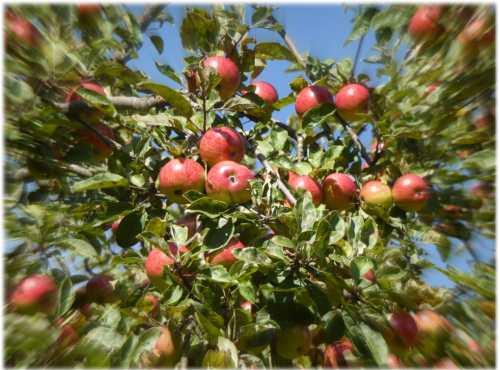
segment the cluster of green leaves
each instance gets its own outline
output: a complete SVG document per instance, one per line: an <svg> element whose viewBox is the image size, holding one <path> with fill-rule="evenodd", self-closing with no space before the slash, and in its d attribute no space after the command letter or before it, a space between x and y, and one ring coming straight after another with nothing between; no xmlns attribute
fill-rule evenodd
<svg viewBox="0 0 500 370"><path fill-rule="evenodd" d="M59 305L54 317L25 316L10 312L6 317L6 363L11 366L49 366L130 367L147 366L144 355L152 350L163 326L168 326L182 338L179 350L188 366L223 367L321 366L322 358L311 354L289 361L276 354L276 333L290 325L307 325L314 334L314 349L321 353L326 345L346 337L354 343L357 366L385 366L391 349L383 335L388 330L387 314L400 310L415 311L429 306L447 315L461 334L474 338L486 351L476 358L467 354L462 336L453 337L440 354L468 366L492 365L492 321L483 308L494 303L494 267L478 263L472 276L452 268L440 270L458 285L454 290L431 288L421 279L423 269L435 267L426 257L422 243L437 245L444 260L472 244L477 234L494 237L494 199L480 201L466 186L470 180L494 181L494 136L485 129L475 130L470 122L480 105L493 103L495 65L492 46L466 59L454 40L466 22L455 22L460 7L449 7L442 18L448 31L426 48L416 47L405 31L414 6L360 7L349 42L373 30L377 38L376 54L365 62L380 64L379 74L386 82L372 90L369 115L350 125L357 133L370 126L384 147L368 170L362 170L360 154L332 107L321 106L278 126L270 114L290 104L301 89L312 82L336 91L347 82L369 82L369 75L353 75L353 60L321 60L305 54L303 66L285 43L256 41L246 33L258 27L283 35L285 31L269 7L253 7L250 24L245 23L245 6L215 6L211 9L187 8L180 29L182 46L192 54L185 58L185 72L200 71L200 60L207 55L227 55L240 67L244 87L273 60L290 61L290 71L302 70L305 75L290 82L290 94L269 107L255 94L237 95L222 102L216 88L219 81L213 74L193 88L168 65L156 63L158 70L180 86L175 88L152 81L143 72L130 69L123 60L123 55L135 56L146 33L160 54L164 46L161 35L145 28L126 8L109 5L91 17L80 17L74 6L19 6L12 10L33 22L43 37L38 48L10 42L6 55L6 230L12 242L6 257L7 286L10 290L23 277L39 271L53 275L59 284ZM242 162L260 174L252 183L252 203L231 206L196 192L187 193L188 205L171 204L157 189L157 176L166 159L181 156L198 159L197 142L205 129L221 124L242 131L252 148ZM288 208L273 176L260 167L254 152L263 154L284 177L289 170L320 180L332 172L349 172L359 185L377 176L389 182L409 171L429 177L435 197L418 216L394 208L384 215L372 215L358 206L343 213L314 206L308 193L297 192L298 204ZM109 96L142 96L145 92L161 96L162 103L146 107L122 106L93 92L80 92L86 104L102 113L104 122L115 131L118 145L107 159L97 158L87 144L78 141L82 123L60 109L66 93L83 79L91 79L104 86ZM116 299L111 305L91 304L89 318L81 313L75 288L98 270L112 276ZM144 259L154 246L168 251L167 242L188 246L189 252L176 257L176 264L165 270L163 287L145 284ZM208 264L206 256L223 249L235 237L248 246L234 253L238 261L228 267ZM53 322L58 317L76 328L81 339L76 345L59 352L54 344L61 329ZM175 220L186 213L195 216L199 227L193 238ZM160 317L153 318L143 296L152 292L160 298ZM407 352L404 364L419 367L419 349ZM459 216L443 212L442 204L460 206ZM303 138L304 159L295 160L299 136ZM410 45L412 50L402 62L397 56L403 45ZM172 21L167 11L157 12L154 22ZM105 231L118 218L122 221L115 236ZM362 278L369 269L376 273L376 284ZM239 306L244 300L253 302L252 314ZM456 151L468 149L473 154L461 161ZM438 90L426 95L427 85L439 82ZM436 226L442 224L454 225L453 234Z"/></svg>

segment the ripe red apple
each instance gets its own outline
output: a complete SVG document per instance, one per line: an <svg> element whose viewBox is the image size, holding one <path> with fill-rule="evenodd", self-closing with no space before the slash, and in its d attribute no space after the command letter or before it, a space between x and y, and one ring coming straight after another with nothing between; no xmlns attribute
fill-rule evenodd
<svg viewBox="0 0 500 370"><path fill-rule="evenodd" d="M225 100L233 96L237 90L240 84L241 79L240 72L237 65L230 59L220 56L207 57L203 62L203 66L206 68L213 68L221 79L221 80L218 86L219 93L221 98Z"/></svg>
<svg viewBox="0 0 500 370"><path fill-rule="evenodd" d="M58 292L57 285L51 277L46 275L36 274L25 278L20 282L18 283L10 297L10 301L15 311L31 314L37 312L52 313L57 304Z"/></svg>
<svg viewBox="0 0 500 370"><path fill-rule="evenodd" d="M100 136L92 130L88 129L82 129L78 131L80 137L80 141L90 145L97 158L102 160L106 158L111 155L113 151L112 147L102 140ZM113 140L115 139L114 131L111 128L99 122L94 124L93 123L93 127L103 136Z"/></svg>
<svg viewBox="0 0 500 370"><path fill-rule="evenodd" d="M345 352L350 351L352 352L353 348L352 342L345 338L332 344L327 345L324 352L323 367L328 368L338 368L349 367L347 361L344 355Z"/></svg>
<svg viewBox="0 0 500 370"><path fill-rule="evenodd" d="M62 349L64 349L74 345L78 342L80 338L75 329L70 325L64 325L62 328L61 332L57 340L57 345Z"/></svg>
<svg viewBox="0 0 500 370"><path fill-rule="evenodd" d="M111 228L113 233L116 234L117 231L119 226L122 219L121 218L117 220L112 223Z"/></svg>
<svg viewBox="0 0 500 370"><path fill-rule="evenodd" d="M285 327L278 332L276 339L276 351L283 358L292 360L297 357L302 356L308 353L312 345L312 336L307 326L296 325L291 327Z"/></svg>
<svg viewBox="0 0 500 370"><path fill-rule="evenodd" d="M182 196L186 191L193 190L203 192L205 181L205 171L203 167L194 160L182 158L173 159L166 163L161 169L159 175L159 188L162 193L166 194L171 202L180 203L182 204L188 201Z"/></svg>
<svg viewBox="0 0 500 370"><path fill-rule="evenodd" d="M371 282L371 283L375 283L376 281L376 276L374 271L372 270L374 269L369 269L363 276L364 279Z"/></svg>
<svg viewBox="0 0 500 370"><path fill-rule="evenodd" d="M430 188L426 181L421 176L410 173L402 176L397 179L393 186L392 192L395 203L404 210L416 212L424 208L430 196Z"/></svg>
<svg viewBox="0 0 500 370"><path fill-rule="evenodd" d="M163 279L163 273L165 266L170 266L175 262L173 258L169 256L159 249L155 248L150 251L146 259L145 264L145 270L147 275L149 279L153 284L160 287Z"/></svg>
<svg viewBox="0 0 500 370"><path fill-rule="evenodd" d="M229 160L240 163L245 154L245 142L243 137L236 131L228 127L218 127L209 129L203 136L200 141L199 148L201 158L207 162L211 166L212 166L219 162Z"/></svg>
<svg viewBox="0 0 500 370"><path fill-rule="evenodd" d="M32 47L36 47L40 40L40 35L37 29L27 20L21 17L16 15L12 11L7 11L6 14L5 19L7 30L18 40Z"/></svg>
<svg viewBox="0 0 500 370"><path fill-rule="evenodd" d="M451 360L447 358L445 358L438 361L438 362L434 364L433 368L440 369L453 370L457 370L459 369L457 365Z"/></svg>
<svg viewBox="0 0 500 370"><path fill-rule="evenodd" d="M388 369L389 368L394 369L403 368L403 366L400 360L397 356L393 354L389 354L387 360Z"/></svg>
<svg viewBox="0 0 500 370"><path fill-rule="evenodd" d="M351 208L356 197L357 191L357 187L352 176L342 173L332 173L326 177L323 183L323 199L328 209L345 210Z"/></svg>
<svg viewBox="0 0 500 370"><path fill-rule="evenodd" d="M279 97L277 92L273 85L269 83L262 81L255 81L250 84L255 87L254 91L255 95L257 95L258 96L268 104L271 105L277 101Z"/></svg>
<svg viewBox="0 0 500 370"><path fill-rule="evenodd" d="M170 252L173 255L182 254L188 252L188 248L184 245L183 245L179 247L174 243L173 242L169 242L168 244Z"/></svg>
<svg viewBox="0 0 500 370"><path fill-rule="evenodd" d="M197 225L197 218L195 214L186 214L177 220L176 224L180 226L184 226L187 227L188 231L188 239L192 238L197 231L198 226Z"/></svg>
<svg viewBox="0 0 500 370"><path fill-rule="evenodd" d="M494 41L495 37L495 31L494 24L492 25L490 21L485 17L480 17L468 23L459 35L458 40L464 47L472 49L481 48L489 46Z"/></svg>
<svg viewBox="0 0 500 370"><path fill-rule="evenodd" d="M251 195L249 181L253 179L255 175L249 168L245 166L232 161L223 161L218 163L210 169L207 176L206 189L207 194L216 199L230 204L245 203L251 199Z"/></svg>
<svg viewBox="0 0 500 370"><path fill-rule="evenodd" d="M321 203L322 199L322 191L321 187L316 180L308 176L301 176L289 171L289 176L288 183L290 187L294 190L303 189L309 192L311 195L313 203L317 206Z"/></svg>
<svg viewBox="0 0 500 370"><path fill-rule="evenodd" d="M363 185L360 193L360 197L363 202L364 206L369 209L378 209L387 210L392 206L393 202L392 196L392 192L389 186L385 184L378 180L369 181Z"/></svg>
<svg viewBox="0 0 500 370"><path fill-rule="evenodd" d="M80 15L92 15L97 13L101 10L101 6L98 4L79 4L78 7L78 11Z"/></svg>
<svg viewBox="0 0 500 370"><path fill-rule="evenodd" d="M66 102L69 103L78 102L82 100L82 96L78 95L78 90L82 88L88 90L92 91L103 96L107 96L103 88L99 85L95 83L91 82L81 82L80 85L74 88L67 94L66 98Z"/></svg>
<svg viewBox="0 0 500 370"><path fill-rule="evenodd" d="M109 276L101 275L97 275L88 280L86 287L86 294L87 298L90 302L103 303L108 303L112 301L114 297L114 289L110 281L112 280Z"/></svg>
<svg viewBox="0 0 500 370"><path fill-rule="evenodd" d="M156 357L155 363L158 365L162 365L170 367L174 366L178 359L179 349L180 342L178 337L174 335L168 327L163 327L161 330L161 335L157 340L154 347L153 352Z"/></svg>
<svg viewBox="0 0 500 370"><path fill-rule="evenodd" d="M296 98L295 108L298 115L302 115L311 109L315 108L323 104L333 104L333 97L331 93L325 88L318 86L312 85L302 89Z"/></svg>
<svg viewBox="0 0 500 370"><path fill-rule="evenodd" d="M233 240L220 252L219 252L210 258L210 263L215 265L220 264L220 265L229 266L236 262L237 260L233 253L233 251L237 249L241 249L245 248L245 244L238 240Z"/></svg>
<svg viewBox="0 0 500 370"><path fill-rule="evenodd" d="M389 321L392 329L401 340L408 346L410 346L416 343L418 331L417 325L413 317L407 312L400 311L393 313L390 317Z"/></svg>
<svg viewBox="0 0 500 370"><path fill-rule="evenodd" d="M452 331L452 327L448 320L441 315L431 310L426 309L420 311L415 314L415 321L417 325L419 336L425 341L429 339L429 337L448 335L448 333Z"/></svg>
<svg viewBox="0 0 500 370"><path fill-rule="evenodd" d="M441 16L442 10L440 6L420 6L415 13L411 19L408 28L409 33L416 39L426 39L439 36L437 35L443 30L439 24L439 20Z"/></svg>
<svg viewBox="0 0 500 370"><path fill-rule="evenodd" d="M347 84L340 89L335 96L335 105L340 115L347 121L353 121L360 118L360 113L366 113L368 109L368 104L370 96L368 89L364 85L352 83L354 84Z"/></svg>
<svg viewBox="0 0 500 370"><path fill-rule="evenodd" d="M144 296L144 301L149 303L150 304L152 308L150 313L151 317L156 318L158 317L160 311L160 307L158 298L154 295L149 293Z"/></svg>

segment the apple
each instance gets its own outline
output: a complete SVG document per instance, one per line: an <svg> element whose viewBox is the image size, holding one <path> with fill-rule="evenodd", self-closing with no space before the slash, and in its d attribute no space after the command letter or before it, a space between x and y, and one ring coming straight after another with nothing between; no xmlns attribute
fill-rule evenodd
<svg viewBox="0 0 500 370"><path fill-rule="evenodd" d="M251 200L251 196L249 180L254 179L255 175L249 168L233 161L223 161L218 163L210 169L207 176L206 189L207 194L213 198L230 204L244 203Z"/></svg>
<svg viewBox="0 0 500 370"><path fill-rule="evenodd" d="M156 357L155 363L158 365L162 365L170 367L173 367L178 360L178 356L179 352L180 342L178 337L174 335L168 327L161 327L161 334L154 345L153 352Z"/></svg>
<svg viewBox="0 0 500 370"><path fill-rule="evenodd" d="M56 284L50 276L40 274L36 274L25 278L17 284L13 292L10 297L10 302L15 311L30 314L38 312L43 312L49 314L53 312L57 304L58 293L58 289Z"/></svg>
<svg viewBox="0 0 500 370"><path fill-rule="evenodd" d="M173 255L181 254L185 253L189 251L187 247L184 245L183 245L179 247L174 243L173 242L169 242L168 245L170 252Z"/></svg>
<svg viewBox="0 0 500 370"><path fill-rule="evenodd" d="M241 249L245 248L245 244L238 240L234 239L234 240L230 241L226 247L224 247L222 251L216 254L210 258L210 263L214 265L218 265L219 264L227 267L231 265L238 260L237 259L232 252L237 249Z"/></svg>
<svg viewBox="0 0 500 370"><path fill-rule="evenodd" d="M240 306L242 309L251 313L252 312L252 308L253 306L252 302L248 301L245 301L241 303Z"/></svg>
<svg viewBox="0 0 500 370"><path fill-rule="evenodd" d="M114 294L114 289L110 281L112 280L109 276L101 275L97 275L88 280L86 287L86 294L87 298L90 302L103 303L107 303L112 302Z"/></svg>
<svg viewBox="0 0 500 370"><path fill-rule="evenodd" d="M353 347L352 342L345 338L332 344L327 345L324 352L324 356L323 367L328 368L338 368L349 367L347 361L344 355L344 352L351 351L352 353Z"/></svg>
<svg viewBox="0 0 500 370"><path fill-rule="evenodd" d="M74 115L78 117L82 120L89 123L95 124L99 123L104 115L105 114L98 109L90 106L84 102L82 97L77 93L82 89L92 91L102 96L106 96L104 89L99 85L95 83L88 81L83 81L77 86L72 89L66 96L65 100L69 105L68 110L70 115Z"/></svg>
<svg viewBox="0 0 500 370"><path fill-rule="evenodd" d="M151 311L150 313L151 317L156 318L159 316L160 311L160 307L158 298L154 295L149 293L144 296L144 301L148 303L151 307Z"/></svg>
<svg viewBox="0 0 500 370"><path fill-rule="evenodd" d="M483 16L469 22L461 32L458 36L458 42L465 47L473 50L477 48L481 48L486 47L493 43L495 39L495 30L494 25L487 19L489 18Z"/></svg>
<svg viewBox="0 0 500 370"><path fill-rule="evenodd" d="M80 15L92 15L97 13L101 10L101 6L98 4L79 4L78 7L78 11Z"/></svg>
<svg viewBox="0 0 500 370"><path fill-rule="evenodd" d="M345 120L350 121L358 120L360 117L360 113L366 113L368 109L368 105L370 94L367 88L360 84L352 83L344 86L339 90L335 96L335 105L339 113Z"/></svg>
<svg viewBox="0 0 500 370"><path fill-rule="evenodd" d="M158 248L153 248L149 253L146 259L145 264L145 270L148 277L152 283L156 286L162 286L163 276L164 267L174 264L174 259L166 254Z"/></svg>
<svg viewBox="0 0 500 370"><path fill-rule="evenodd" d="M219 162L229 160L240 163L245 154L245 142L242 136L234 130L228 127L216 127L208 130L203 136L200 141L199 148L200 155L202 159L212 166Z"/></svg>
<svg viewBox="0 0 500 370"><path fill-rule="evenodd" d="M274 86L269 83L262 81L255 81L250 84L255 87L254 91L255 95L259 96L260 98L270 105L274 104L278 99L278 94Z"/></svg>
<svg viewBox="0 0 500 370"><path fill-rule="evenodd" d="M439 336L445 334L447 335L452 329L452 325L443 316L431 310L426 309L419 311L415 315L415 320L419 332L419 336L426 339L431 336Z"/></svg>
<svg viewBox="0 0 500 370"><path fill-rule="evenodd" d="M458 370L459 369L457 365L451 360L447 358L443 358L436 363L434 364L433 368L440 369L454 370Z"/></svg>
<svg viewBox="0 0 500 370"><path fill-rule="evenodd" d="M481 354L483 351L479 344L474 340L472 338L468 338L466 342L466 344L470 351L476 354Z"/></svg>
<svg viewBox="0 0 500 370"><path fill-rule="evenodd" d="M490 128L493 122L495 121L491 118L493 117L489 114L483 114L474 120L473 124L478 130Z"/></svg>
<svg viewBox="0 0 500 370"><path fill-rule="evenodd" d="M366 209L377 209L386 210L390 208L393 203L392 192L389 186L385 184L378 180L374 180L364 183L361 189L360 197Z"/></svg>
<svg viewBox="0 0 500 370"><path fill-rule="evenodd" d="M226 100L235 94L240 84L241 79L240 72L237 65L230 59L225 57L219 56L213 56L211 57L207 57L203 62L203 66L206 68L214 69L221 80L218 86L220 97L224 100Z"/></svg>
<svg viewBox="0 0 500 370"><path fill-rule="evenodd" d="M369 269L363 276L364 279L372 283L375 283L376 281L376 276L374 271L372 270L374 269Z"/></svg>
<svg viewBox="0 0 500 370"><path fill-rule="evenodd" d="M74 345L78 342L80 338L75 329L70 325L64 325L61 330L61 332L57 340L57 345L62 349L64 349Z"/></svg>
<svg viewBox="0 0 500 370"><path fill-rule="evenodd" d="M316 180L308 176L303 175L303 176L295 174L294 172L289 171L289 175L288 184L293 190L303 189L311 194L312 199L313 203L317 206L321 203L322 199L322 191L321 187Z"/></svg>
<svg viewBox="0 0 500 370"><path fill-rule="evenodd" d="M470 188L471 194L475 197L483 199L490 197L492 192L493 192L493 189L491 185L485 182L480 182L476 184L475 184Z"/></svg>
<svg viewBox="0 0 500 370"><path fill-rule="evenodd" d="M276 339L276 351L283 358L291 360L297 357L302 356L308 353L312 345L312 337L307 326L295 325L296 326L287 327L278 331Z"/></svg>
<svg viewBox="0 0 500 370"><path fill-rule="evenodd" d="M122 219L121 218L117 220L112 223L111 228L113 233L116 234L116 233L118 229Z"/></svg>
<svg viewBox="0 0 500 370"><path fill-rule="evenodd" d="M387 358L387 362L388 368L392 369L403 368L403 366L400 360L397 356L393 354L389 354Z"/></svg>
<svg viewBox="0 0 500 370"><path fill-rule="evenodd" d="M430 197L430 188L426 181L421 176L410 173L402 176L397 179L393 186L392 193L395 203L401 208L406 211L412 211L416 212L423 209Z"/></svg>
<svg viewBox="0 0 500 370"><path fill-rule="evenodd" d="M6 14L5 19L7 30L18 40L32 47L36 47L40 40L40 34L36 28L27 20L21 17L16 15L12 11L7 11Z"/></svg>
<svg viewBox="0 0 500 370"><path fill-rule="evenodd" d="M333 97L331 93L325 88L315 85L311 85L302 89L296 98L295 108L298 115L302 115L311 109L315 108L323 104L333 104Z"/></svg>
<svg viewBox="0 0 500 370"><path fill-rule="evenodd" d="M345 210L351 208L357 195L357 187L352 176L342 173L332 173L325 178L323 182L323 199L328 209Z"/></svg>
<svg viewBox="0 0 500 370"><path fill-rule="evenodd" d="M439 20L442 14L442 10L440 6L420 6L414 14L411 19L408 28L408 32L416 39L428 39L437 37L442 30L441 26L439 24Z"/></svg>
<svg viewBox="0 0 500 370"><path fill-rule="evenodd" d="M91 129L82 129L78 131L78 133L81 142L85 143L91 146L92 150L95 154L97 158L102 160L111 155L113 151L113 148L101 139L101 137ZM111 128L99 122L94 124L93 123L93 127L103 136L113 140L115 139L114 131Z"/></svg>
<svg viewBox="0 0 500 370"><path fill-rule="evenodd" d="M91 82L81 82L80 85L79 85L74 88L67 94L66 99L66 103L71 103L78 102L82 100L82 96L78 95L78 90L83 89L81 88L92 91L103 96L107 96L103 88L99 85L95 83Z"/></svg>
<svg viewBox="0 0 500 370"><path fill-rule="evenodd" d="M192 238L197 231L198 226L197 225L197 218L195 214L186 214L177 220L176 224L180 226L182 226L187 227L188 231L188 239Z"/></svg>
<svg viewBox="0 0 500 370"><path fill-rule="evenodd" d="M159 190L166 195L171 202L183 204L188 201L182 196L186 191L193 190L203 192L205 181L205 170L200 164L193 160L182 158L173 159L166 163L161 169L159 175Z"/></svg>
<svg viewBox="0 0 500 370"><path fill-rule="evenodd" d="M392 314L389 319L390 325L395 334L408 346L411 346L416 343L417 339L418 330L417 325L413 317L408 313L403 311L399 311Z"/></svg>
<svg viewBox="0 0 500 370"><path fill-rule="evenodd" d="M438 88L440 84L438 83L434 83L427 86L427 87L425 91L425 95L427 95L433 92Z"/></svg>

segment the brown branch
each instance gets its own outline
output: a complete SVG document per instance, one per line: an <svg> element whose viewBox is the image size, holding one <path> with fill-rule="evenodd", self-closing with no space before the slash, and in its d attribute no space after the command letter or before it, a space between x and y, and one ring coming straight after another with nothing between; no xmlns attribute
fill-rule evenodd
<svg viewBox="0 0 500 370"><path fill-rule="evenodd" d="M141 110L145 110L164 102L164 99L160 96L135 97L125 96L108 96L107 99L117 108L124 108ZM65 113L69 111L69 103L55 103L53 104Z"/></svg>
<svg viewBox="0 0 500 370"><path fill-rule="evenodd" d="M259 160L262 164L266 170L268 172L274 175L276 178L278 188L282 191L289 203L293 206L296 204L296 199L281 179L278 173L271 166L264 155L260 153L256 153L256 155Z"/></svg>
<svg viewBox="0 0 500 370"><path fill-rule="evenodd" d="M366 151L358 136L354 130L349 126L348 122L343 119L338 112L335 112L335 114L336 118L340 121L345 130L348 132L356 146L362 158L370 165L372 162L372 160Z"/></svg>
<svg viewBox="0 0 500 370"><path fill-rule="evenodd" d="M57 162L60 168L66 171L71 172L84 177L90 177L94 175L94 173L88 169L84 167L74 164L70 164ZM28 168L23 167L16 171L12 177L12 181L23 181L27 180L31 178L31 173Z"/></svg>
<svg viewBox="0 0 500 370"><path fill-rule="evenodd" d="M299 64L304 68L305 68L306 64L302 56L299 52L295 45L284 29L282 29L278 31L278 33L282 38L285 43L292 53ZM274 22L278 23L274 16L271 16L271 20Z"/></svg>
<svg viewBox="0 0 500 370"><path fill-rule="evenodd" d="M299 162L303 160L304 156L304 136L301 134L299 134L297 138L297 161Z"/></svg>

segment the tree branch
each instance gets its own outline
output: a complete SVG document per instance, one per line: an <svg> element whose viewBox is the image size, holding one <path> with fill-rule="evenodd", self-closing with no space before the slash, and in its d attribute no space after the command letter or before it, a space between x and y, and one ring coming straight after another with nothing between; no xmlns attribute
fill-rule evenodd
<svg viewBox="0 0 500 370"><path fill-rule="evenodd" d="M293 206L296 204L296 199L281 179L279 175L271 166L264 155L260 153L256 153L256 155L259 160L267 171L275 176L276 178L278 188L282 191L289 203Z"/></svg>
<svg viewBox="0 0 500 370"><path fill-rule="evenodd" d="M366 34L363 34L360 39L358 43L358 44L355 56L354 61L353 67L351 71L351 78L353 78L355 74L356 69L358 64L360 54L362 47L363 42Z"/></svg>
<svg viewBox="0 0 500 370"><path fill-rule="evenodd" d="M287 46L290 50L296 59L299 64L304 68L305 68L306 64L302 56L299 52L295 46L295 45L284 29L282 29L278 31L278 33L282 38ZM271 16L272 21L278 23L274 16Z"/></svg>
<svg viewBox="0 0 500 370"><path fill-rule="evenodd" d="M362 158L363 159L370 165L372 162L372 160L366 151L358 136L355 132L349 125L340 115L337 111L335 114L336 118L340 121L345 130L348 132L356 146Z"/></svg>
<svg viewBox="0 0 500 370"><path fill-rule="evenodd" d="M160 96L135 97L125 96L108 96L107 99L117 108L124 108L141 110L145 110L164 102L164 99ZM54 103L54 105L66 113L69 111L69 103Z"/></svg>

